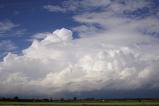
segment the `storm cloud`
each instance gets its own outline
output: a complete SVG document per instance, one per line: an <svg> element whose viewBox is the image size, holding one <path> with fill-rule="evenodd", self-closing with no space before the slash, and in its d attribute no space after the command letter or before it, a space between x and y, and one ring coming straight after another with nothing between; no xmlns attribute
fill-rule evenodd
<svg viewBox="0 0 159 106"><path fill-rule="evenodd" d="M109 91L113 92L114 91L122 91L129 92L134 91L138 92L141 90L149 92L159 89L159 39L154 35L158 32L159 25L156 17L151 15L143 18L139 17L128 17L125 11L132 12L148 6L147 2L138 3L134 0L133 4L130 2L126 2L127 4L116 2L106 2L104 6L103 3L94 6L92 0L85 0L92 3L88 6L83 5L84 1L80 2L81 7L74 8L76 10L66 8L69 2L65 4L65 11L77 11L78 8L83 8L82 13L73 16L74 21L81 23L81 25L70 29L63 28L50 32L38 33L38 35L34 35L32 43L29 47L23 50L21 54L17 54L9 53L0 63L0 95L22 95L35 97L40 95L43 96L66 96L68 92L73 95L82 95L89 94L100 96L97 94L89 92L98 91L100 95L102 91L108 93L107 96L111 95ZM74 38L74 33L78 32L80 38ZM102 9L99 11L90 10L95 7ZM50 11L55 13L55 10ZM156 33L152 35L153 31ZM128 5L123 7L122 5ZM89 7L89 9L85 8Z"/></svg>

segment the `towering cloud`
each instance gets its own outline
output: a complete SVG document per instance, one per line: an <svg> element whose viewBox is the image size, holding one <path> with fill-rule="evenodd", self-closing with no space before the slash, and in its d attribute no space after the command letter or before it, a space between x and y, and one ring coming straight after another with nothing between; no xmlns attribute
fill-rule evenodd
<svg viewBox="0 0 159 106"><path fill-rule="evenodd" d="M149 89L154 89L159 88L158 79L157 75L159 74L158 67L159 69L159 60L158 41L152 37L141 35L121 34L115 33L104 33L98 36L86 38L74 39L72 37L72 31L63 28L55 30L53 33L47 33L46 37L42 40L34 40L31 46L24 50L23 51L22 55L18 55L9 53L0 64L0 94L17 95L35 96L40 95L54 96L63 93L63 95L67 92L82 92L98 90L128 90L141 89L146 86Z"/></svg>
<svg viewBox="0 0 159 106"><path fill-rule="evenodd" d="M38 96L51 96L55 97L64 96L68 94L78 94L81 96L90 96L86 93L95 93L94 91L102 92L104 96L104 92L115 91L132 92L130 91L140 92L138 91L144 92L141 94L146 94L143 90L154 91L152 94L153 97L155 93L158 97L159 92L155 90L159 88L159 46L158 31L159 27L157 14L155 10L153 11L155 15L150 10L155 8L151 1L125 0L114 0L110 1L102 0L98 3L92 0L82 0L74 1L70 0L62 3L61 7L52 5L43 7L51 12L60 11L64 13L68 11L74 12L73 20L81 24L80 25L72 28L72 31L64 28L55 30L54 32L40 33L34 36L31 46L22 51L21 55L10 53L0 62L0 95L20 95L33 97ZM74 32L79 33L79 38L74 37ZM95 95L99 97L99 93Z"/></svg>

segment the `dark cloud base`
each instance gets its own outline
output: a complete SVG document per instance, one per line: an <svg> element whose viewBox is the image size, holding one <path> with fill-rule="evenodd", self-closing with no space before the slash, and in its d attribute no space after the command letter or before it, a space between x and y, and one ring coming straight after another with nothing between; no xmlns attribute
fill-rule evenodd
<svg viewBox="0 0 159 106"><path fill-rule="evenodd" d="M143 98L148 99L155 98L159 98L159 90L157 89L138 89L134 90L98 90L86 92L61 92L61 93L57 95L53 94L55 96L47 96L44 94L28 94L24 92L23 94L16 93L18 94L1 94L0 97L13 97L17 96L21 98L48 98L61 99L59 98L72 99L74 97L76 97L82 99L90 98L101 99L132 99Z"/></svg>

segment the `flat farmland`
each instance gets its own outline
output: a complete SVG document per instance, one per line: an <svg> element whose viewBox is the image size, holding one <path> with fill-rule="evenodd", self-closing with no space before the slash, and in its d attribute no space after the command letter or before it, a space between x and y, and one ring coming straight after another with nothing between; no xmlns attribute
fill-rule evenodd
<svg viewBox="0 0 159 106"><path fill-rule="evenodd" d="M148 102L144 101L146 102L126 102L128 101L122 102L116 102L110 101L112 102L56 102L58 103L52 102L0 102L0 106L159 106L159 101L154 101Z"/></svg>

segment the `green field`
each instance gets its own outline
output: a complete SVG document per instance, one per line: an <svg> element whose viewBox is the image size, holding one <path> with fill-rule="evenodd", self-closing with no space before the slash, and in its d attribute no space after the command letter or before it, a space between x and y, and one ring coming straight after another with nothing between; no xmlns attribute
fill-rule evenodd
<svg viewBox="0 0 159 106"><path fill-rule="evenodd" d="M159 106L159 102L153 101L155 102L117 102L111 101L113 102L74 102L64 103L66 102L61 103L47 102L0 102L0 106Z"/></svg>

